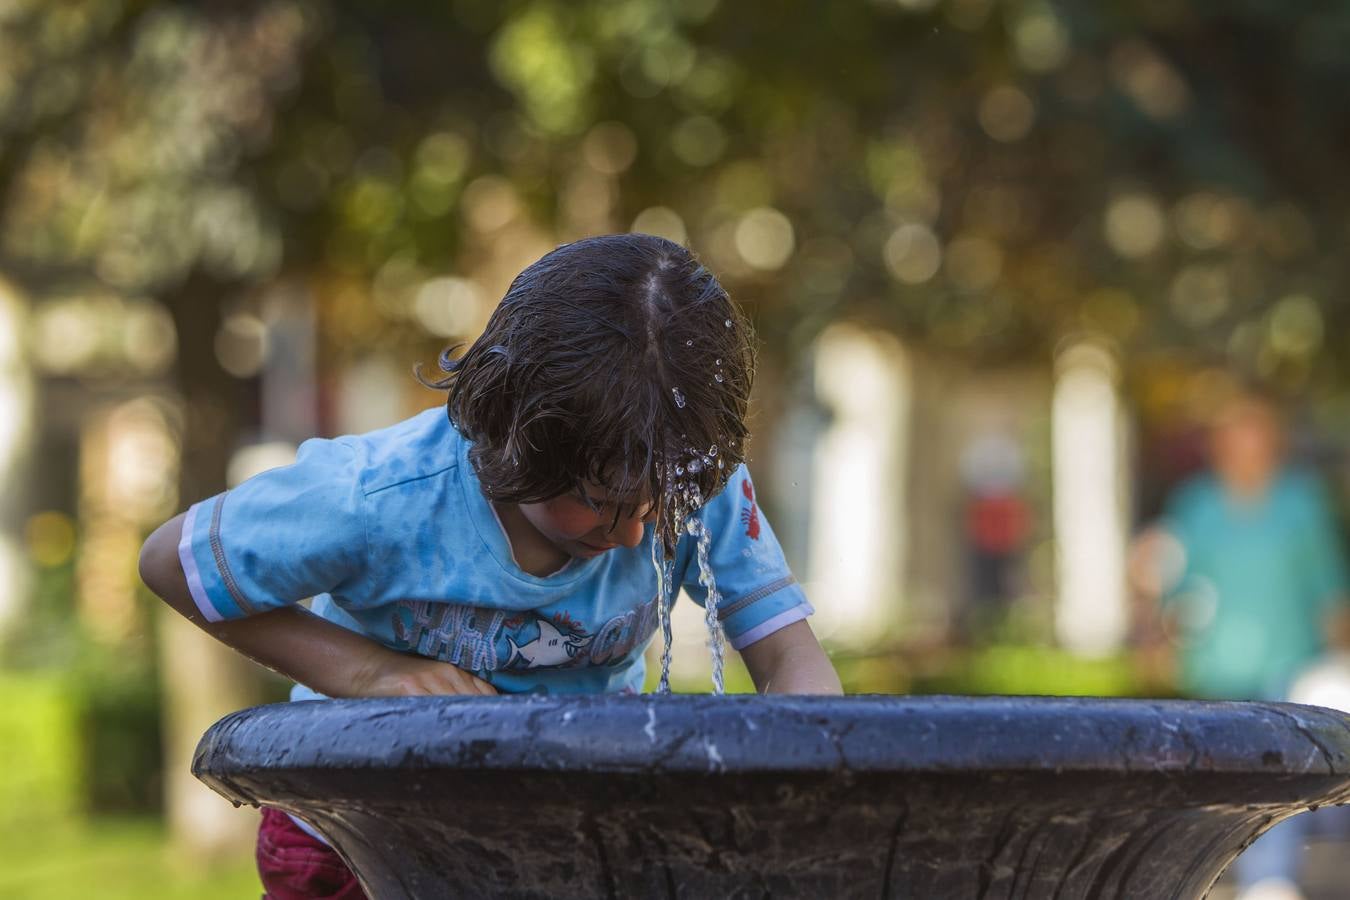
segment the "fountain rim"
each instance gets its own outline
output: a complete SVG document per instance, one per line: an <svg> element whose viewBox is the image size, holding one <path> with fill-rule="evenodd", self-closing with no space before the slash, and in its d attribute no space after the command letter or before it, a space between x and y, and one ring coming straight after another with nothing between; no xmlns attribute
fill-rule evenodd
<svg viewBox="0 0 1350 900"><path fill-rule="evenodd" d="M732 773L828 771L954 774L976 772L1231 774L1350 777L1350 716L1328 709L1283 703L1061 697L855 696L851 697L646 695L425 697L303 701L250 708L227 716L205 733L194 756L193 773L206 778L267 770L431 770L623 773Z"/></svg>

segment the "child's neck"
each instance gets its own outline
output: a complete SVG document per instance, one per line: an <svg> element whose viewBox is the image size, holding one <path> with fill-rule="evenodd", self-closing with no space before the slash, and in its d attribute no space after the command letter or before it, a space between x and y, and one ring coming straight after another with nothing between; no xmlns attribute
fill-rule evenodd
<svg viewBox="0 0 1350 900"><path fill-rule="evenodd" d="M570 562L571 557L545 538L528 520L517 504L494 502L491 503L506 535L513 560L526 573L539 577L555 574Z"/></svg>

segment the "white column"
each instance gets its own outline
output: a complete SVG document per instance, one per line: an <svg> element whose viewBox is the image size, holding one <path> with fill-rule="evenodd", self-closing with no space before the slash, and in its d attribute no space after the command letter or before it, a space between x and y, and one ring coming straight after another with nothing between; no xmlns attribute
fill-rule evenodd
<svg viewBox="0 0 1350 900"><path fill-rule="evenodd" d="M27 593L30 573L19 535L23 510L22 495L26 477L25 464L32 432L32 383L22 338L25 331L25 309L20 297L6 282L0 279L0 630L21 612Z"/></svg>
<svg viewBox="0 0 1350 900"><path fill-rule="evenodd" d="M849 325L834 325L822 335L817 346L815 368L817 397L830 409L833 418L816 447L809 546L808 590L817 603L816 629L838 642L870 642L899 617L906 567L907 528L905 518L906 445L911 387L909 361L898 340L888 334Z"/></svg>
<svg viewBox="0 0 1350 900"><path fill-rule="evenodd" d="M1119 647L1128 628L1124 572L1127 514L1125 498L1125 430L1118 390L1118 370L1114 357L1099 345L1084 342L1067 348L1057 361L1052 410L1052 467L1058 587L1055 621L1057 637L1066 648L1085 655L1103 655Z"/></svg>

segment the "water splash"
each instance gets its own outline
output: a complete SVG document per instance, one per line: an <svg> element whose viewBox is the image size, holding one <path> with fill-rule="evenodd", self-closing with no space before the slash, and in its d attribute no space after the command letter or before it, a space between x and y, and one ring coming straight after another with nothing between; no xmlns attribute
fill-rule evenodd
<svg viewBox="0 0 1350 900"><path fill-rule="evenodd" d="M677 408L684 409L686 405L686 399L678 387L672 387L672 392Z"/></svg>

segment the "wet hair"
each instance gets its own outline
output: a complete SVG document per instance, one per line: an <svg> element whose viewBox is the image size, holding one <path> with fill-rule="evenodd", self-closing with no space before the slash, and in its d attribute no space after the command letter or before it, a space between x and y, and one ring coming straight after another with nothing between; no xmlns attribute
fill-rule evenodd
<svg viewBox="0 0 1350 900"><path fill-rule="evenodd" d="M589 238L560 246L525 269L514 280L481 334L458 359L452 346L439 358L444 377L422 382L448 391L447 410L452 423L473 443L468 455L490 500L531 504L576 491L585 497L584 482L593 481L619 500L641 496L668 507L670 497L712 498L745 456L747 406L755 366L751 329L716 279L685 247L654 235L624 234ZM676 535L663 528L663 540L672 550Z"/></svg>

